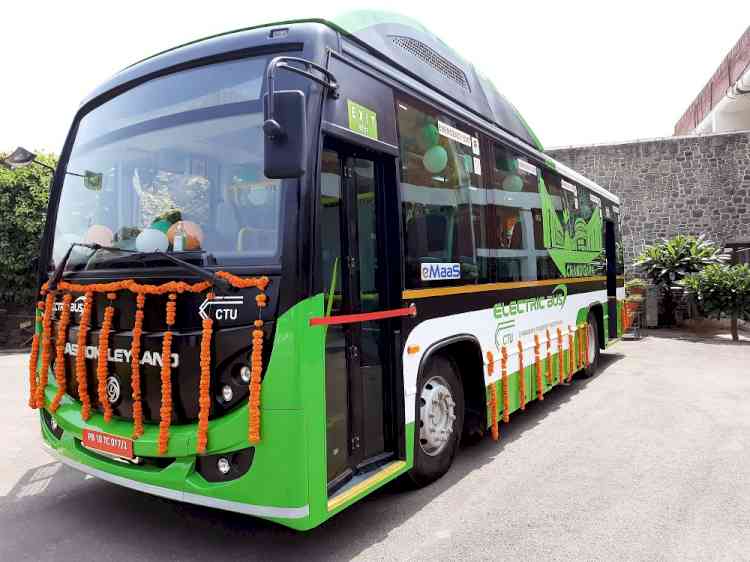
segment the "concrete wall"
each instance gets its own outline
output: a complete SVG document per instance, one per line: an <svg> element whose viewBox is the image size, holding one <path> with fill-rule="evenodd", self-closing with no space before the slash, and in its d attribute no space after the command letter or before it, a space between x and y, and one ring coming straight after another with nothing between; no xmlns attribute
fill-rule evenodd
<svg viewBox="0 0 750 562"><path fill-rule="evenodd" d="M549 154L618 195L622 201L622 229L626 266L632 272L632 262L646 244L681 233L694 235L705 234L709 239L719 242L750 242L750 132L688 137L675 137L610 145L599 145L547 150Z"/></svg>

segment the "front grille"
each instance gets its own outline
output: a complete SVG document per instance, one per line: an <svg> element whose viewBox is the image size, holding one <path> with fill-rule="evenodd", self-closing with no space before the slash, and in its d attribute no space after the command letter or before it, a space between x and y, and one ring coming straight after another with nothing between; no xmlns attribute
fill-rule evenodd
<svg viewBox="0 0 750 562"><path fill-rule="evenodd" d="M215 332L212 346L211 419L221 415L247 400L248 388L236 375L241 365L249 365L251 349L250 327L243 326ZM173 365L171 371L172 399L172 424L194 423L199 418L200 352L201 331L189 332L174 332L172 344ZM117 395L112 405L114 417L132 421L133 411L130 349L133 334L129 331L111 333L108 367L108 390ZM162 332L144 333L141 338L141 391L144 422L160 422L161 394ZM100 330L90 330L87 339L86 381L92 407L100 412L103 408L98 399L97 358ZM67 394L80 401L75 365L77 350L78 326L71 326L68 331L68 343L65 354ZM227 403L220 398L221 389L226 383L233 389L233 399ZM269 321L264 327L267 342L270 338L273 323ZM271 346L265 344L263 364L267 366Z"/></svg>

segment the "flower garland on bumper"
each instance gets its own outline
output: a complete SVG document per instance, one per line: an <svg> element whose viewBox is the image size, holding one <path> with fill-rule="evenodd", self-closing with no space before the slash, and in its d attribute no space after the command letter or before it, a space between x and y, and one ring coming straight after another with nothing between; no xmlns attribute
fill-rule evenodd
<svg viewBox="0 0 750 562"><path fill-rule="evenodd" d="M90 419L91 401L88 390L85 352L94 294L106 294L108 303L105 309L99 337L96 377L98 402L103 411L105 424L113 418L112 406L106 396L107 362L117 292L128 291L136 295L136 311L131 344L131 385L133 404L133 439L144 435L140 358L145 299L147 295L168 295L165 316L167 327L162 344L161 399L158 445L159 455L165 455L168 449L172 410L171 364L172 327L175 323L177 294L186 293L201 293L211 289L212 285L208 280L192 284L181 281L171 281L158 285L141 284L130 279L121 281L85 285L61 281L56 289L63 292L62 309L55 339L56 354L54 368L57 390L50 409L55 412L66 391L64 353L71 313L71 304L74 293L83 293L85 297L78 328L75 374L81 406L81 415L84 421ZM249 383L248 416L248 441L256 445L261 439L261 416L260 412L264 338L262 312L269 300L265 292L270 282L266 276L246 278L220 271L216 274L237 289L255 288L259 291L254 300L260 312L251 332L251 379ZM29 368L29 407L40 408L45 406L44 393L47 385L52 353L52 328L56 291L48 291L46 283L40 292L45 299L36 305L42 313L41 332L33 337ZM212 320L208 319L202 322L200 365L199 414L196 443L198 454L206 452L210 408Z"/></svg>

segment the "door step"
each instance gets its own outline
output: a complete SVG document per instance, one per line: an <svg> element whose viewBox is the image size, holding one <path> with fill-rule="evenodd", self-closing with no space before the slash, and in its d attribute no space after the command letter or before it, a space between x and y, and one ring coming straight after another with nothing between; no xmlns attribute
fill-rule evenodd
<svg viewBox="0 0 750 562"><path fill-rule="evenodd" d="M332 511L358 496L378 486L387 480L401 472L406 465L406 461L393 461L371 472L359 474L355 476L333 496L329 499L327 505L328 511Z"/></svg>

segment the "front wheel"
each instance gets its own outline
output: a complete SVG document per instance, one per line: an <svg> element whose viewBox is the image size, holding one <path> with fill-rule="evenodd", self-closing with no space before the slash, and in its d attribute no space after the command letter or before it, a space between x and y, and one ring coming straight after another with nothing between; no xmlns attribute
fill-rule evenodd
<svg viewBox="0 0 750 562"><path fill-rule="evenodd" d="M452 360L442 355L434 355L429 358L419 377L417 384L416 412L414 434L414 464L409 473L410 480L417 486L424 486L438 479L448 471L458 449L464 416L464 401L463 388Z"/></svg>
<svg viewBox="0 0 750 562"><path fill-rule="evenodd" d="M600 352L598 322L595 314L589 312L587 317L588 343L588 349L589 365L582 370L581 373L584 378L589 378L597 374L600 356Z"/></svg>

